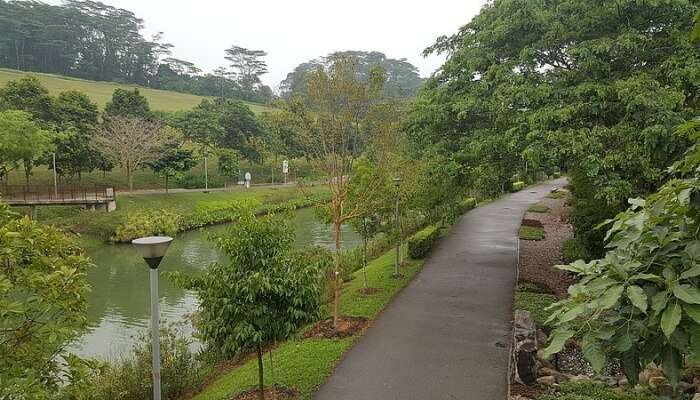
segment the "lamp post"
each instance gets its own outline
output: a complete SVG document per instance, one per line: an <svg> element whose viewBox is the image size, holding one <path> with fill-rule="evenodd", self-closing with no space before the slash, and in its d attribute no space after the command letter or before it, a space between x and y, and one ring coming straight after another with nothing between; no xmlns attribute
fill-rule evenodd
<svg viewBox="0 0 700 400"><path fill-rule="evenodd" d="M402 180L399 176L392 179L397 189L396 203L395 216L396 227L397 231L396 254L394 276L397 277L400 275L399 269L400 265L400 256L401 234L399 218L399 195L398 190L400 186Z"/></svg>
<svg viewBox="0 0 700 400"><path fill-rule="evenodd" d="M204 193L208 193L209 192L208 185L208 158L205 154L204 160L205 178L205 189Z"/></svg>
<svg viewBox="0 0 700 400"><path fill-rule="evenodd" d="M158 282L158 268L167 250L173 239L167 236L152 236L135 239L132 243L140 253L150 268L151 314L152 346L152 365L153 387L153 400L161 400L160 373L159 334Z"/></svg>
<svg viewBox="0 0 700 400"><path fill-rule="evenodd" d="M55 198L58 198L58 191L57 180L56 161L56 152L52 153L53 175L54 185L54 194Z"/></svg>

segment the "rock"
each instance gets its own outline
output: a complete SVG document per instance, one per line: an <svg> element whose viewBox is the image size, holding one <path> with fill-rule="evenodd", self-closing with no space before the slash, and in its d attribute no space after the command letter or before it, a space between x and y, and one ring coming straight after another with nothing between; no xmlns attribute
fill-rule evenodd
<svg viewBox="0 0 700 400"><path fill-rule="evenodd" d="M542 377L543 376L553 376L555 379L557 383L564 383L569 381L569 377L564 374L554 369L548 368L540 368L538 372L538 376Z"/></svg>
<svg viewBox="0 0 700 400"><path fill-rule="evenodd" d="M508 397L510 398L508 399L512 400L532 400L528 397L527 397L520 395L516 395Z"/></svg>
<svg viewBox="0 0 700 400"><path fill-rule="evenodd" d="M662 384L658 386L657 386L655 390L658 395L662 397L672 398L674 394L674 390L672 386L669 384Z"/></svg>
<svg viewBox="0 0 700 400"><path fill-rule="evenodd" d="M700 400L700 393L696 393L693 398L692 400Z"/></svg>
<svg viewBox="0 0 700 400"><path fill-rule="evenodd" d="M678 385L678 390L683 393L687 393L690 394L695 392L695 388L693 384L687 382L681 381Z"/></svg>
<svg viewBox="0 0 700 400"><path fill-rule="evenodd" d="M537 329L536 338L537 336L538 345L543 345L547 343L548 341L548 336L543 330L539 329Z"/></svg>
<svg viewBox="0 0 700 400"><path fill-rule="evenodd" d="M531 385L535 383L537 378L537 372L539 363L537 359L537 353L538 347L536 330L534 322L529 312L522 310L516 310L514 314L514 338L512 359L513 358L513 367L511 381L526 385Z"/></svg>
<svg viewBox="0 0 700 400"><path fill-rule="evenodd" d="M572 376L569 378L572 383L574 383L587 382L591 380L588 376L584 375L574 375L576 376Z"/></svg>
<svg viewBox="0 0 700 400"><path fill-rule="evenodd" d="M549 386L554 385L556 382L556 378L553 376L543 376L536 379L537 383L542 385Z"/></svg>
<svg viewBox="0 0 700 400"><path fill-rule="evenodd" d="M618 380L618 386L623 387L628 387L630 386L629 382L627 378L624 377Z"/></svg>
<svg viewBox="0 0 700 400"><path fill-rule="evenodd" d="M653 376L648 379L648 386L653 389L656 389L665 384L666 380L665 377L661 376Z"/></svg>
<svg viewBox="0 0 700 400"><path fill-rule="evenodd" d="M639 383L643 386L648 386L651 378L656 377L663 377L664 375L662 371L652 363L643 369L639 374Z"/></svg>
<svg viewBox="0 0 700 400"><path fill-rule="evenodd" d="M695 392L700 394L700 374L699 376L695 376L693 380L693 385L695 389Z"/></svg>

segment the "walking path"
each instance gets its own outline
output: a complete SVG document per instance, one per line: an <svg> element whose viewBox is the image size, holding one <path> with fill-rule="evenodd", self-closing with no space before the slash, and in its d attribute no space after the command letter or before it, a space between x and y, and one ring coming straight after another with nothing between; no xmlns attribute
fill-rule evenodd
<svg viewBox="0 0 700 400"><path fill-rule="evenodd" d="M554 188L562 187L567 182L562 178L526 189L469 212L455 225L451 233L438 244L418 275L390 304L369 330L348 353L316 395L316 400L427 400L432 399L505 400L507 395L507 371L512 313L512 305L518 258L518 230L522 216L528 207L541 199Z"/></svg>

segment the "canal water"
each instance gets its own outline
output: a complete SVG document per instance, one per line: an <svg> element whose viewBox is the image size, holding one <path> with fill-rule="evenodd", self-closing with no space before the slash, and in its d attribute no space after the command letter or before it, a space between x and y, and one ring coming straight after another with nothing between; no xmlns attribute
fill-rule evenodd
<svg viewBox="0 0 700 400"><path fill-rule="evenodd" d="M85 357L114 358L127 355L134 342L147 328L150 320L149 274L145 263L130 245L104 245L85 249L97 267L88 273L92 291L89 297L88 316L91 330L73 347L76 353ZM195 294L175 286L163 273L170 271L178 271L188 274L196 274L210 264L221 259L221 255L208 238L212 234L224 232L227 225L217 225L200 230L183 233L175 238L160 266L159 293L160 316L162 322L180 322L197 309L198 301ZM318 220L313 209L307 208L296 211L291 221L296 233L295 247L299 248L314 245L332 248L334 244L332 227ZM360 240L357 234L348 227L343 227L343 248L358 246Z"/></svg>

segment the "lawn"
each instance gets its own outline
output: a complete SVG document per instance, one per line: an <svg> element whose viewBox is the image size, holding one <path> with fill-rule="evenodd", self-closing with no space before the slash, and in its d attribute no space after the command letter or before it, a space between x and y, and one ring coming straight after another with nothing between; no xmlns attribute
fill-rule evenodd
<svg viewBox="0 0 700 400"><path fill-rule="evenodd" d="M340 339L320 339L316 338L298 339L283 343L273 351L273 357L277 384L298 390L300 399L310 399L317 389L331 373L342 356L352 345L357 337ZM362 270L353 273L354 278L344 286L341 302L341 313L347 316L360 316L372 319L376 318L389 302L412 278L422 267L424 260L416 260L406 259L402 271L402 277L398 279L392 278L395 252L391 250L369 263L367 270L369 285L380 290L374 295L363 295L358 291L363 287ZM253 359L222 376L193 399L200 400L218 400L229 399L242 392L255 386L257 382L257 361ZM272 383L269 371L269 357L265 357L266 376L266 386ZM330 316L330 306L323 311L326 316Z"/></svg>
<svg viewBox="0 0 700 400"><path fill-rule="evenodd" d="M547 213L551 209L547 206L543 204L539 203L537 203L528 208L528 212L543 213Z"/></svg>
<svg viewBox="0 0 700 400"><path fill-rule="evenodd" d="M64 230L77 233L95 236L103 240L107 240L124 217L130 213L139 211L164 209L184 216L193 213L200 206L210 203L239 200L249 198L255 199L264 204L276 204L304 196L296 186L283 186L285 187L263 188L253 187L249 189L237 188L228 191L203 193L204 192L194 192L162 194L132 194L120 193L117 197L117 211L111 213L86 211L77 206L51 206L38 208L38 220L47 224L55 225ZM325 193L326 187L318 186L309 189L306 193L314 195Z"/></svg>
<svg viewBox="0 0 700 400"><path fill-rule="evenodd" d="M4 86L8 81L19 79L26 75L36 76L44 87L55 96L62 91L75 90L85 93L101 108L111 99L112 94L116 88L139 88L140 92L147 98L152 110L159 111L175 111L191 109L202 101L206 97L164 90L151 89L132 84L124 84L109 82L100 82L49 74L29 72L0 68L0 87ZM271 108L265 105L247 102L248 106L257 114L271 110Z"/></svg>
<svg viewBox="0 0 700 400"><path fill-rule="evenodd" d="M552 294L542 292L540 288L535 288L527 284L520 284L516 290L514 296L514 302L513 306L514 310L519 309L529 311L533 319L538 327L543 327L545 326L544 322L549 318L549 311L544 310L549 306L558 300L556 296Z"/></svg>

